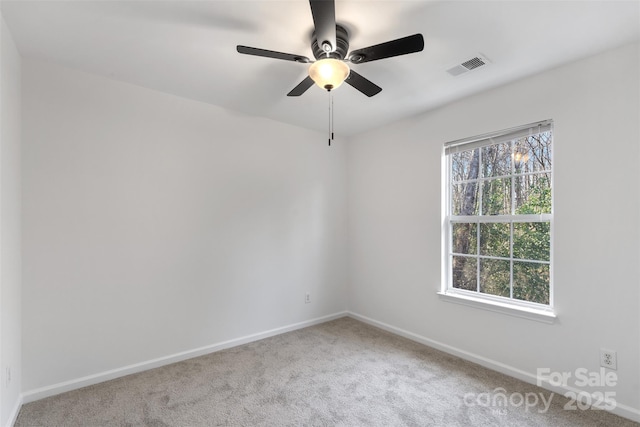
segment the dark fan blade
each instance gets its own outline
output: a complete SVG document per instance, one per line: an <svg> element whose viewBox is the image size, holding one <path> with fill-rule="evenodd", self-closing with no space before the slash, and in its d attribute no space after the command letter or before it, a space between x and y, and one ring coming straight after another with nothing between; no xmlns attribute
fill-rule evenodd
<svg viewBox="0 0 640 427"><path fill-rule="evenodd" d="M409 36L384 43L368 47L354 51L349 54L349 60L354 63L363 63L382 59L422 51L424 47L424 39L422 34L416 34Z"/></svg>
<svg viewBox="0 0 640 427"><path fill-rule="evenodd" d="M308 76L292 90L286 95L289 96L299 96L301 95L309 89L314 83L315 82L311 79L312 78Z"/></svg>
<svg viewBox="0 0 640 427"><path fill-rule="evenodd" d="M303 56L279 52L256 48L239 45L238 44L237 49L238 53L259 56L292 61L304 63L310 62L309 58Z"/></svg>
<svg viewBox="0 0 640 427"><path fill-rule="evenodd" d="M356 71L351 70L349 75L345 81L345 82L369 97L371 97L379 93L382 89L367 79L355 72Z"/></svg>
<svg viewBox="0 0 640 427"><path fill-rule="evenodd" d="M334 0L310 0L311 11L313 16L316 37L319 45L324 51L323 44L327 41L331 47L330 52L334 51L336 48L336 29L335 8L335 4Z"/></svg>

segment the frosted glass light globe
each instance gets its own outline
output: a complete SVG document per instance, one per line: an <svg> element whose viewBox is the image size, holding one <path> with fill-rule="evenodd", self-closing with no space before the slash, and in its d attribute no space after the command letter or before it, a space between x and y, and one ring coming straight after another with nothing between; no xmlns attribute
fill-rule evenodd
<svg viewBox="0 0 640 427"><path fill-rule="evenodd" d="M347 64L340 60L330 58L315 61L309 68L309 75L314 82L320 87L328 91L330 91L340 86L348 76L350 72L350 70Z"/></svg>

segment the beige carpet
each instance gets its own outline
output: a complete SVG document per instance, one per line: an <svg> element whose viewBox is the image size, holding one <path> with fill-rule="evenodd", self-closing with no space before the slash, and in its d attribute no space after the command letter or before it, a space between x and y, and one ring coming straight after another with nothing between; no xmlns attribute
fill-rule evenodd
<svg viewBox="0 0 640 427"><path fill-rule="evenodd" d="M66 393L24 405L15 426L368 426L639 426L637 424L603 411L585 410L567 411L562 408L568 400L544 390L348 318L337 320L200 357ZM505 406L493 398L501 391L510 399ZM547 411L540 395L551 402ZM534 394L541 400L533 406ZM529 399L529 407L520 398Z"/></svg>

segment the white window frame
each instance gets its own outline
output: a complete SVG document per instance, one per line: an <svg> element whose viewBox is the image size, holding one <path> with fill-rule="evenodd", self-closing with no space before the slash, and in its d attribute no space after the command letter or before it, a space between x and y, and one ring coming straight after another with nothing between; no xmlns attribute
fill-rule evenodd
<svg viewBox="0 0 640 427"><path fill-rule="evenodd" d="M442 181L443 185L442 200L442 282L439 294L441 300L456 303L523 318L549 323L553 323L557 317L554 310L553 273L554 196L553 173L555 161L551 161L551 213L547 214L522 215L458 216L452 219L450 198L451 184L451 155L456 152L470 150L513 140L525 136L533 135L546 131L551 131L553 136L553 120L548 120L542 121L460 140L448 142L443 146L442 157ZM509 297L496 296L475 291L453 288L451 281L452 238L451 233L451 224L456 222L469 222L476 223L478 231L481 223L496 222L504 223L525 222L550 222L550 254L549 262L550 273L549 305L519 300ZM478 176L479 190L479 201L481 205L481 183L486 179L494 179L498 177L485 178ZM513 172L508 176L513 180L515 176ZM555 142L553 141L550 149L554 150ZM512 249L509 259L513 259ZM511 191L515 191L513 184Z"/></svg>

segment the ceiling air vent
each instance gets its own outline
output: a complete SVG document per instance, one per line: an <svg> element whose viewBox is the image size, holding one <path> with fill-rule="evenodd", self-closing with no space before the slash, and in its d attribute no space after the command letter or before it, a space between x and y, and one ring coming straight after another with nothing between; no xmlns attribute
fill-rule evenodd
<svg viewBox="0 0 640 427"><path fill-rule="evenodd" d="M481 55L476 56L459 64L447 70L448 73L453 76L457 76L480 67L485 65L490 62L485 57Z"/></svg>

